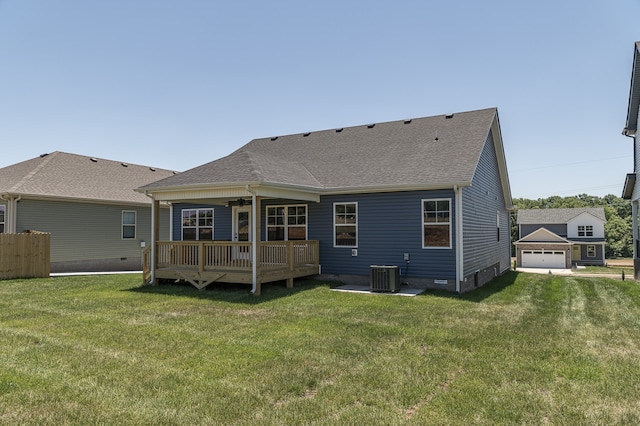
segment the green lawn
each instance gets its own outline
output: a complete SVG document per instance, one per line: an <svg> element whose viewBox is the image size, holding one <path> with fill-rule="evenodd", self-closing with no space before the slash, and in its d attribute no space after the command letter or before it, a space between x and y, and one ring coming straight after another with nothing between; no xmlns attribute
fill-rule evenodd
<svg viewBox="0 0 640 426"><path fill-rule="evenodd" d="M575 270L576 273L587 273L591 274L595 273L600 274L616 274L621 276L623 271L625 273L625 277L628 278L633 279L634 269L633 267L609 266L586 266L583 268Z"/></svg>
<svg viewBox="0 0 640 426"><path fill-rule="evenodd" d="M200 292L188 286L139 287L140 276L132 275L0 281L0 424L300 425L388 424L640 424L640 285L631 281L509 273L486 287L462 296L434 292L416 297L348 294L330 291L330 285L318 282L297 283L293 292L282 285L264 285L262 297L250 296L247 286L223 286Z"/></svg>

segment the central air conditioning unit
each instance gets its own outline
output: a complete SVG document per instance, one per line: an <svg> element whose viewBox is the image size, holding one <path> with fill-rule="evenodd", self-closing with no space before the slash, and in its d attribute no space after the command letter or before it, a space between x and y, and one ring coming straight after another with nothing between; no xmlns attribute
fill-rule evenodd
<svg viewBox="0 0 640 426"><path fill-rule="evenodd" d="M385 266L371 265L370 270L370 291L375 292L398 292L400 289L400 270L398 266Z"/></svg>

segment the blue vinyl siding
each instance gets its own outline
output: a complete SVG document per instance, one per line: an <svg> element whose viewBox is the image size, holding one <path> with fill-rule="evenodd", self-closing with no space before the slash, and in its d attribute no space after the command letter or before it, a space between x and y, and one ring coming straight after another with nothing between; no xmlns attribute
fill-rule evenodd
<svg viewBox="0 0 640 426"><path fill-rule="evenodd" d="M323 196L320 203L310 203L293 200L264 200L261 204L261 239L266 241L266 207L270 205L307 205L308 223L307 227L308 239L319 241L322 272L326 274L369 275L371 265L394 265L400 267L403 275L407 273L404 253L410 254L409 276L413 277L455 280L455 198L452 190L445 190L330 196ZM422 249L422 199L443 198L451 199L452 249ZM358 202L358 256L352 256L352 247L333 247L333 206L334 202ZM175 240L181 240L181 209L214 207L214 239L219 240L231 239L231 223L232 209L220 206L212 206L189 204L174 204L173 233Z"/></svg>
<svg viewBox="0 0 640 426"><path fill-rule="evenodd" d="M455 279L455 228L452 233L453 244L451 249L422 249L422 200L433 198L450 198L452 211L451 222L453 228L455 221L455 203L453 191L424 191L328 196L322 197L321 202L309 204L309 239L320 241L320 260L323 274L369 275L371 265L393 265L401 267L402 275L406 274L404 258L404 253L410 253L409 276L414 277L442 279ZM334 202L356 202L358 206L358 239L357 256L353 256L351 247L333 247L333 206Z"/></svg>
<svg viewBox="0 0 640 426"><path fill-rule="evenodd" d="M500 273L509 268L510 264L510 223L509 213L505 206L505 201L500 178L496 153L491 133L489 134L474 175L471 186L462 188L463 228L463 257L464 267L463 276L467 276L495 264L500 263ZM500 238L498 242L497 229L497 218L498 214L500 218Z"/></svg>
<svg viewBox="0 0 640 426"><path fill-rule="evenodd" d="M182 210L187 209L211 208L214 210L213 219L214 225L213 238L220 241L231 240L232 236L232 208L218 205L184 204L173 204L173 217L172 230L173 240L178 241L182 240Z"/></svg>

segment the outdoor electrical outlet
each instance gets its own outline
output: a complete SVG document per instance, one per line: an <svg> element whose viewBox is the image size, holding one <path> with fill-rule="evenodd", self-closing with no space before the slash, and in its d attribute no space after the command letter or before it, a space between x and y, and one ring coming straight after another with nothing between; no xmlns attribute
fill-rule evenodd
<svg viewBox="0 0 640 426"><path fill-rule="evenodd" d="M354 257L358 255L358 253L357 249L352 249L352 256L354 256Z"/></svg>

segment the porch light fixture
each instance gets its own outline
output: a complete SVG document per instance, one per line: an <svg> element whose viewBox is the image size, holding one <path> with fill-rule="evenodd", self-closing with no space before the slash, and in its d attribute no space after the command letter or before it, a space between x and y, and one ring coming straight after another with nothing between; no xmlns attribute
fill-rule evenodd
<svg viewBox="0 0 640 426"><path fill-rule="evenodd" d="M245 200L241 198L237 200L238 206L243 207L245 204Z"/></svg>

